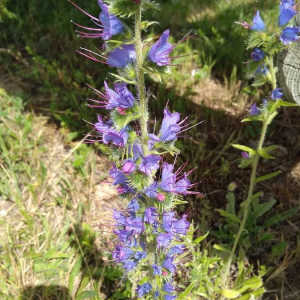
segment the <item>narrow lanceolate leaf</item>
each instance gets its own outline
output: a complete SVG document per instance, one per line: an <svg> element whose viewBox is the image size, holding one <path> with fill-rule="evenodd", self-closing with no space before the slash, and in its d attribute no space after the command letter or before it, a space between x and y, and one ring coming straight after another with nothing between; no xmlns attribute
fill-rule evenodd
<svg viewBox="0 0 300 300"><path fill-rule="evenodd" d="M241 295L238 291L230 289L225 289L221 291L221 294L227 299L235 299Z"/></svg>
<svg viewBox="0 0 300 300"><path fill-rule="evenodd" d="M251 154L255 154L256 152L255 150L249 147L242 145L236 144L232 144L233 147L238 149L244 151L251 153Z"/></svg>
<svg viewBox="0 0 300 300"><path fill-rule="evenodd" d="M236 215L229 213L224 210L220 209L216 209L216 211L217 211L223 216L235 222L240 223L241 223L241 221Z"/></svg>
<svg viewBox="0 0 300 300"><path fill-rule="evenodd" d="M278 175L282 173L281 171L277 171L266 175L261 176L255 179L255 183L256 183L266 180L270 179L277 176Z"/></svg>
<svg viewBox="0 0 300 300"><path fill-rule="evenodd" d="M75 300L79 300L88 299L94 297L98 297L98 293L94 291L85 291L79 295L75 298Z"/></svg>
<svg viewBox="0 0 300 300"><path fill-rule="evenodd" d="M213 248L220 251L225 252L230 254L231 252L231 251L223 246L216 244L214 244Z"/></svg>
<svg viewBox="0 0 300 300"><path fill-rule="evenodd" d="M238 292L241 294L250 289L253 290L255 290L259 288L263 285L262 279L258 277L255 276L245 281L241 284L242 287L238 289Z"/></svg>
<svg viewBox="0 0 300 300"><path fill-rule="evenodd" d="M193 244L196 245L200 243L202 241L208 236L209 232L206 233L206 234L197 238L193 241Z"/></svg>
<svg viewBox="0 0 300 300"><path fill-rule="evenodd" d="M186 290L182 292L178 297L178 299L184 299L187 295L188 297L188 295L191 291L197 282L195 281L194 281L185 289Z"/></svg>
<svg viewBox="0 0 300 300"><path fill-rule="evenodd" d="M276 158L267 153L264 149L260 149L258 152L263 158L268 159L274 159Z"/></svg>
<svg viewBox="0 0 300 300"><path fill-rule="evenodd" d="M291 107L298 106L298 104L294 103L287 102L282 100L278 100L275 102L277 102L279 106Z"/></svg>
<svg viewBox="0 0 300 300"><path fill-rule="evenodd" d="M256 219L261 216L272 208L276 202L276 200L272 199L272 200L266 203L258 204L255 207L253 213L253 218Z"/></svg>
<svg viewBox="0 0 300 300"><path fill-rule="evenodd" d="M126 82L127 84L131 84L136 85L137 83L135 81L129 80L123 77L113 73L108 73L111 75L117 78L118 80L118 81L122 82Z"/></svg>

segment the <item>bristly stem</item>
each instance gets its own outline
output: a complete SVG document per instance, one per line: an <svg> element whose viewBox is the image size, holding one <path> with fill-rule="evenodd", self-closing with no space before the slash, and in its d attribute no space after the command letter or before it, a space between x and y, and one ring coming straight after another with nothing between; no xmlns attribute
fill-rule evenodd
<svg viewBox="0 0 300 300"><path fill-rule="evenodd" d="M139 8L137 10L135 14L135 39L136 61L136 74L138 93L139 97L140 111L140 116L141 114L140 120L141 136L143 153L145 157L148 153L148 147L147 143L148 137L148 132L147 127L149 115L147 105L147 99L145 91L145 84L143 66L143 50L141 34L141 20L142 4L139 4Z"/></svg>
<svg viewBox="0 0 300 300"><path fill-rule="evenodd" d="M235 237L234 243L227 261L224 267L224 271L223 275L222 286L223 288L227 288L229 283L228 281L228 277L233 258L237 248L240 238L242 234L245 229L245 225L248 217L249 211L250 206L253 199L253 193L255 185L256 175L258 165L260 156L259 152L262 149L266 134L268 126L270 122L271 113L268 113L265 118L263 122L262 129L259 141L253 161L252 165L252 169L248 193L246 200L244 203L243 218L240 225L238 232ZM270 70L272 87L273 90L276 89L277 84L276 83L276 74L273 61L273 56L269 56L268 61Z"/></svg>

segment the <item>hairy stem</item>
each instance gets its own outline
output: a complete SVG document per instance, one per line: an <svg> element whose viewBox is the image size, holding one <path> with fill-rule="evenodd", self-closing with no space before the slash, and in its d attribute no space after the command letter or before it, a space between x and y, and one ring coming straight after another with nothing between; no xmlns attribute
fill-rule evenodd
<svg viewBox="0 0 300 300"><path fill-rule="evenodd" d="M245 229L245 225L247 220L250 206L253 199L253 193L255 185L256 175L260 155L259 152L262 149L266 134L271 114L272 113L268 113L264 120L260 137L259 141L254 158L252 164L252 170L250 180L249 188L246 200L244 203L243 217L238 232L235 237L234 243L232 248L228 259L224 267L224 271L223 275L222 286L224 288L228 287L228 277L231 264L239 242L240 238L242 234ZM268 62L270 70L272 87L274 89L276 89L276 75L273 60L273 56L268 57Z"/></svg>
<svg viewBox="0 0 300 300"><path fill-rule="evenodd" d="M135 39L136 61L136 75L138 92L139 96L140 112L141 117L140 118L141 137L142 143L143 153L145 157L148 153L148 147L147 143L148 137L147 125L149 116L148 112L147 103L147 99L145 91L145 84L143 66L143 57L141 31L141 15L142 5L140 4L138 9L135 14Z"/></svg>

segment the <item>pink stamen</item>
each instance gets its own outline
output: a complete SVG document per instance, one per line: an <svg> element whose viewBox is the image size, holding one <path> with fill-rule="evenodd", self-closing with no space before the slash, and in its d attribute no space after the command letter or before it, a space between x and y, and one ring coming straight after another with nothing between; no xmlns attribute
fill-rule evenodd
<svg viewBox="0 0 300 300"><path fill-rule="evenodd" d="M74 3L72 1L68 0L72 5L73 5L79 10L88 16L95 20L99 21L99 20L86 12Z"/></svg>

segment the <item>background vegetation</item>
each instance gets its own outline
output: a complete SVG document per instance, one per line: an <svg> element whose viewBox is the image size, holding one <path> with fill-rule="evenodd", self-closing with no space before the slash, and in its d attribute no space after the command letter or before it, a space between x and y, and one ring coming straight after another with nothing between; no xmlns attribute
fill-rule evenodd
<svg viewBox="0 0 300 300"><path fill-rule="evenodd" d="M109 252L112 242L107 227L98 227L109 223L108 212L118 203L112 190L103 183L94 185L105 177L108 167L105 147L98 145L92 147L82 144L83 136L91 130L81 119L94 121L96 112L85 105L85 98L91 95L85 84L100 88L110 69L105 66L95 64L75 53L79 47L93 48L101 46L99 41L78 39L70 19L85 25L90 21L67 1L55 0L38 1L5 0L0 3L0 88L0 134L0 299L7 299L78 299L128 299L130 290L120 271L110 261ZM250 87L244 75L244 62L249 56L244 47L248 32L233 22L241 20L251 20L257 7L268 24L277 19L278 3L271 0L264 1L214 0L159 0L161 10L147 17L160 22L148 35L157 36L166 28L170 28L173 41L178 41L191 30L192 37L177 47L173 56L189 55L178 60L179 66L174 69L174 77L164 79L162 84L155 78L147 78L147 84L155 96L150 101L151 114L159 119L168 99L170 108L205 122L189 132L177 164L189 159L190 166L197 167L192 181L202 181L198 188L206 194L205 198L190 197L188 207L181 207L182 211L191 210L190 216L197 226L196 237L210 231L210 235L201 243L204 250L213 253L212 244L230 244L230 233L234 232L234 225L221 218L215 208L225 208L230 198L227 187L230 183L241 200L248 183L248 170L238 169L239 152L230 147L231 143L256 143L259 127L255 125L240 125L240 120L252 103L261 98L265 91ZM249 259L265 276L268 292L264 299L296 299L300 297L299 284L299 232L300 160L299 109L282 111L268 134L268 141L279 145L276 164L264 162L259 171L262 175L279 169L283 174L261 187L265 192L266 200L277 199L268 214L275 217L264 232L261 228L264 220L258 216L250 226L252 237L247 247L252 249ZM98 1L77 0L77 4L93 15L99 15ZM183 269L178 282L183 284L187 275ZM203 299L192 293L189 299ZM208 264L215 263L199 257Z"/></svg>

